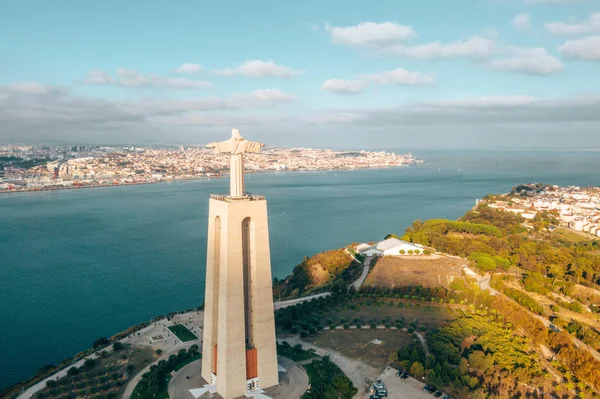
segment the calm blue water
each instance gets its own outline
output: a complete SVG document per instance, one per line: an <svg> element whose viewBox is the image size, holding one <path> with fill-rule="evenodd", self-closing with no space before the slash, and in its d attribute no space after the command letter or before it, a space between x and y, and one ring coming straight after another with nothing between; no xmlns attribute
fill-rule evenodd
<svg viewBox="0 0 600 399"><path fill-rule="evenodd" d="M110 335L160 314L196 306L203 302L208 195L227 191L228 179L217 179L135 186L0 195L0 389L27 377L43 365L56 363L90 346L95 338ZM474 205L474 200L490 193L508 192L513 185L536 181L564 185L600 185L600 153L566 152L414 151L415 155L429 164L410 168L318 173L270 173L249 175L246 183L249 191L266 195L268 200L273 275L284 277L306 255L360 241L377 240L391 232L401 233L414 219L457 218Z"/></svg>

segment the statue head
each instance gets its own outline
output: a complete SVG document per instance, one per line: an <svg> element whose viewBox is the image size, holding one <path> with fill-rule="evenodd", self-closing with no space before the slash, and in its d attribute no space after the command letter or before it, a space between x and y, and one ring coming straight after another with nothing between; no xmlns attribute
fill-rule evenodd
<svg viewBox="0 0 600 399"><path fill-rule="evenodd" d="M244 137L240 135L240 133L238 129L237 128L233 128L231 134L232 132L232 138L237 141L241 141L244 140Z"/></svg>

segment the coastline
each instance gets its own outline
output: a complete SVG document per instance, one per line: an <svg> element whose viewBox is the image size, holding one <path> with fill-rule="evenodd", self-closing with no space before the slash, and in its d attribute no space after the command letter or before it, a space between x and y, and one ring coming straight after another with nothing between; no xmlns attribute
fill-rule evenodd
<svg viewBox="0 0 600 399"><path fill-rule="evenodd" d="M164 179L153 181L138 181L130 182L93 184L77 186L56 186L31 188L16 190L0 190L0 195L5 194L38 192L83 189L107 187L136 186L135 185L155 184L169 182L186 181L218 179L229 176L229 172L220 175L210 176L184 177L180 178ZM361 170L377 170L399 168L412 167L426 163L422 161L404 165L398 165L383 167L363 167L340 169L306 169L284 170L271 170L245 171L245 174L270 173L294 173L341 172Z"/></svg>

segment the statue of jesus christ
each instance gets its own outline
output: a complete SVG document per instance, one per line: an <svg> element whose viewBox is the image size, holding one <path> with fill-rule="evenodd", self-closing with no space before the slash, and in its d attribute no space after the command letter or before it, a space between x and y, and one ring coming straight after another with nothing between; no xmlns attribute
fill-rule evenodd
<svg viewBox="0 0 600 399"><path fill-rule="evenodd" d="M244 196L244 168L243 153L259 153L264 144L259 142L253 142L246 140L240 135L239 130L234 128L231 133L232 137L228 140L221 142L215 142L207 144L207 147L214 148L217 153L231 153L230 170L230 197L240 197Z"/></svg>

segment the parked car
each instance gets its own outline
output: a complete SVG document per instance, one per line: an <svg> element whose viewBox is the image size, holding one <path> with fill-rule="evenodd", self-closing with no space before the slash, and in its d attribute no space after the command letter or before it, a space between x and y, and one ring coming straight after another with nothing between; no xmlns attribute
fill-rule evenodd
<svg viewBox="0 0 600 399"><path fill-rule="evenodd" d="M387 397L388 395L387 390L383 389L377 389L376 391L376 395L378 395L380 397Z"/></svg>
<svg viewBox="0 0 600 399"><path fill-rule="evenodd" d="M434 393L434 397L441 397L443 393L439 391L438 391Z"/></svg>
<svg viewBox="0 0 600 399"><path fill-rule="evenodd" d="M407 379L409 376L410 375L406 372L403 372L400 376L401 379Z"/></svg>
<svg viewBox="0 0 600 399"><path fill-rule="evenodd" d="M454 399L453 397L447 394L445 394L442 399Z"/></svg>
<svg viewBox="0 0 600 399"><path fill-rule="evenodd" d="M434 387L429 385L425 385L423 388L423 390L429 393L433 394L437 389Z"/></svg>

